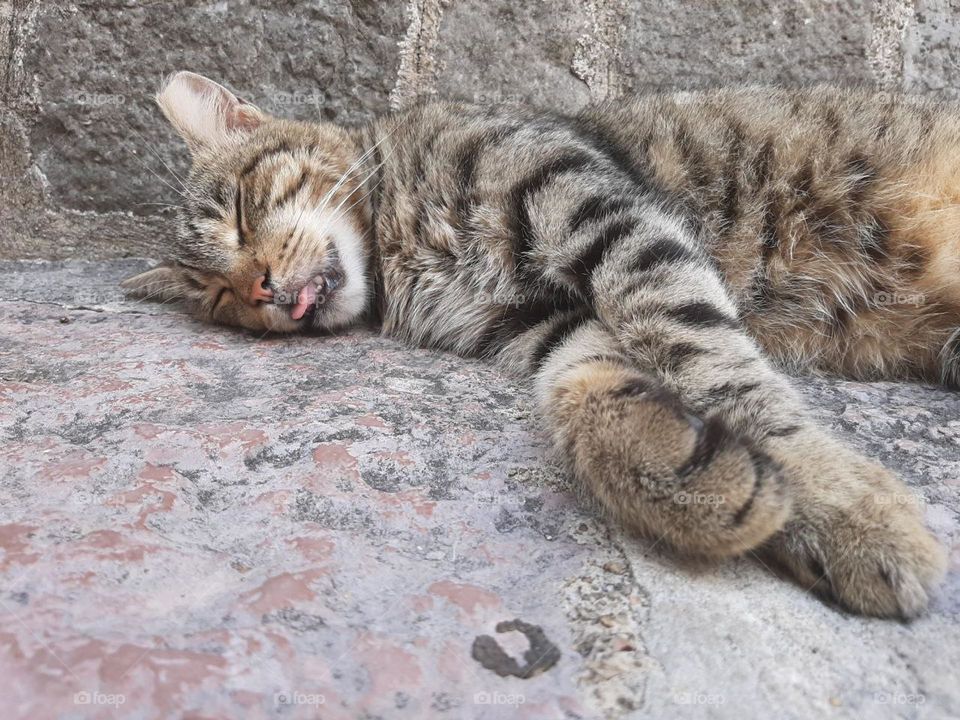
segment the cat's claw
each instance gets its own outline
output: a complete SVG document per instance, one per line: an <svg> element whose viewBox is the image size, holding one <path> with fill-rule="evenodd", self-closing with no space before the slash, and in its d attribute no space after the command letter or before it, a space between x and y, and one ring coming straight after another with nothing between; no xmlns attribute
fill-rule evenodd
<svg viewBox="0 0 960 720"><path fill-rule="evenodd" d="M788 522L782 531L772 538L765 550L789 568L803 587L835 601L846 608L867 615L908 619L915 617L926 609L932 592L944 575L946 567L946 552L924 525L916 501L909 493L867 492L845 507L830 507L820 503L806 508Z"/></svg>

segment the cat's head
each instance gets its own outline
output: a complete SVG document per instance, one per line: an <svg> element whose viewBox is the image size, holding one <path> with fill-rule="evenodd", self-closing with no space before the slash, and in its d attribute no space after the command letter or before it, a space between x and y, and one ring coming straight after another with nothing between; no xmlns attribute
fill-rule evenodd
<svg viewBox="0 0 960 720"><path fill-rule="evenodd" d="M163 112L188 145L193 163L189 177L177 189L182 196L178 230L164 265L124 281L123 287L136 297L184 301L201 319L265 331L289 332L309 328L338 328L361 318L370 301L368 228L370 212L364 189L369 169L353 135L330 123L299 123L273 118L213 81L192 73L180 72L167 81L156 98Z"/></svg>

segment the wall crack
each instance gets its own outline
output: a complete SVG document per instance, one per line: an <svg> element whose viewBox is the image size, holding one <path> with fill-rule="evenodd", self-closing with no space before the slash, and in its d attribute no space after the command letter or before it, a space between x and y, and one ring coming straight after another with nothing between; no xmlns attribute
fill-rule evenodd
<svg viewBox="0 0 960 720"><path fill-rule="evenodd" d="M585 5L590 18L590 29L578 39L570 69L575 76L584 81L590 90L591 100L595 102L620 97L629 90L629 83L623 69L622 48L626 11L624 0L586 0Z"/></svg>
<svg viewBox="0 0 960 720"><path fill-rule="evenodd" d="M433 94L438 68L435 52L444 8L448 5L449 0L411 0L408 7L410 22L404 39L399 42L400 52L400 61L395 85L389 96L389 104L392 110L398 110L413 104L420 96Z"/></svg>
<svg viewBox="0 0 960 720"><path fill-rule="evenodd" d="M878 86L886 90L896 90L901 88L903 83L905 50L904 43L907 31L914 14L914 0L876 0L872 14L872 32L866 48L867 59Z"/></svg>

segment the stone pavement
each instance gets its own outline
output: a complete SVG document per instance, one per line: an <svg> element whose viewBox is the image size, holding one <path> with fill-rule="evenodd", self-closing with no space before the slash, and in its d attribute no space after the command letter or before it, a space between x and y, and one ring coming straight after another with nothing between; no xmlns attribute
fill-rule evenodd
<svg viewBox="0 0 960 720"><path fill-rule="evenodd" d="M482 364L406 347L364 331L338 337L258 337L198 324L175 308L125 302L115 289L117 280L146 266L142 260L1 263L0 269L0 707L4 718L628 718L947 718L960 716L960 552L960 395L921 386L802 380L802 388L826 424L900 473L927 503L927 522L954 549L951 574L926 616L910 624L853 617L830 608L749 558L714 568L682 567L653 543L622 536L578 505L573 489L550 462L525 389Z"/></svg>

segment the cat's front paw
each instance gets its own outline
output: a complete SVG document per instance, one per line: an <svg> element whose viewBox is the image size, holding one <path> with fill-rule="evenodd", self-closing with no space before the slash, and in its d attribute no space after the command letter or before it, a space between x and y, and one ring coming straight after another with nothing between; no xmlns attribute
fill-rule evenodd
<svg viewBox="0 0 960 720"><path fill-rule="evenodd" d="M873 616L913 618L926 608L930 594L944 576L947 553L923 524L921 501L882 467L861 458L851 462L844 457L838 464L842 477L817 477L812 493L808 490L783 529L764 548L789 569L804 587L833 600L852 611Z"/></svg>

